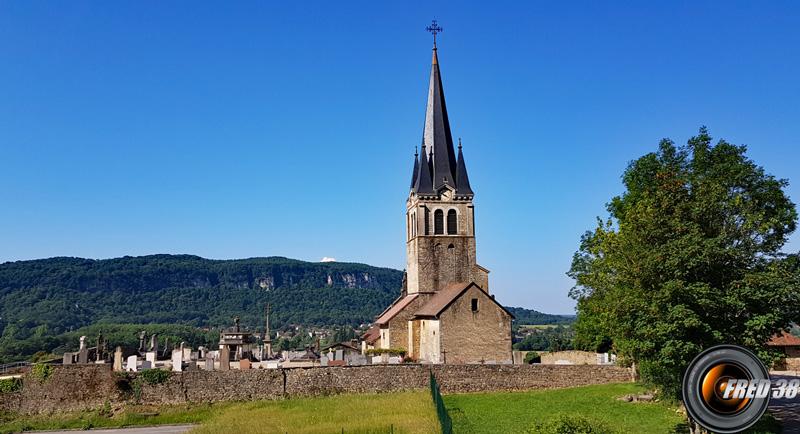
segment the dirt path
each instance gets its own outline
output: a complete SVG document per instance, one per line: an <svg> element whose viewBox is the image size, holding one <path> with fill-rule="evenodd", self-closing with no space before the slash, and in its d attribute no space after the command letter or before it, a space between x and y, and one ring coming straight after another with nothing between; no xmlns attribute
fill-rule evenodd
<svg viewBox="0 0 800 434"><path fill-rule="evenodd" d="M141 427L133 428L107 429L88 430L89 433L96 434L182 434L188 432L195 425L166 425L162 426ZM68 431L50 431L40 432L38 433L59 434L74 434L78 431L70 430Z"/></svg>
<svg viewBox="0 0 800 434"><path fill-rule="evenodd" d="M769 410L776 418L780 420L783 425L783 433L788 434L800 434L800 395L792 399L783 398L781 399L772 399L770 402ZM795 379L799 378L783 375L769 375L773 382L777 379L781 378L790 379Z"/></svg>

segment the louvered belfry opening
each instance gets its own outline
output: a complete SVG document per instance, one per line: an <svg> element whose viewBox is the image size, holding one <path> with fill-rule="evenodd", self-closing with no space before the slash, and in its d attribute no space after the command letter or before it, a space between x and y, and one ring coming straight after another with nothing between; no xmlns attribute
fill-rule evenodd
<svg viewBox="0 0 800 434"><path fill-rule="evenodd" d="M455 235L458 233L457 226L457 212L453 209L449 209L447 216L447 235Z"/></svg>
<svg viewBox="0 0 800 434"><path fill-rule="evenodd" d="M434 213L434 234L439 235L444 233L444 214L442 210L436 210Z"/></svg>

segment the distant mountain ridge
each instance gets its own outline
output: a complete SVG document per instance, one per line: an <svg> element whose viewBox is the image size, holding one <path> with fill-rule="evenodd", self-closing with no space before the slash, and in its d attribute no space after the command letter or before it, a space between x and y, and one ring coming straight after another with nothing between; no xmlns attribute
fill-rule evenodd
<svg viewBox="0 0 800 434"><path fill-rule="evenodd" d="M329 262L312 263L280 257L227 260L212 260L190 255L171 255L162 254L98 260L66 257L0 263L0 359L29 352L38 346L55 347L49 338L96 323L179 324L200 327L216 327L230 325L233 316L239 316L244 326L261 329L264 323L264 308L268 300L272 307L272 327L294 324L313 326L338 325L357 325L369 322L398 296L402 281L403 271L355 263ZM520 308L511 308L521 322L556 323L562 318Z"/></svg>

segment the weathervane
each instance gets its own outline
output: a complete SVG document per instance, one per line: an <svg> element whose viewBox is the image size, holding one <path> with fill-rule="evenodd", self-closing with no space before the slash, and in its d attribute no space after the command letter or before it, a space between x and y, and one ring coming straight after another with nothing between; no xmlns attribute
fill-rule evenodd
<svg viewBox="0 0 800 434"><path fill-rule="evenodd" d="M427 31L433 34L434 48L436 47L436 37L437 33L443 32L443 28L442 28L438 25L437 20L433 19L431 25L426 27Z"/></svg>

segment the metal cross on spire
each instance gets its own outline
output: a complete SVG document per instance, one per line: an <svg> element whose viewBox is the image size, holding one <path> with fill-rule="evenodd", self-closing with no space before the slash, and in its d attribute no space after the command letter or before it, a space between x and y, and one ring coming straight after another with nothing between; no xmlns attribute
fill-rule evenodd
<svg viewBox="0 0 800 434"><path fill-rule="evenodd" d="M433 19L431 25L426 27L427 31L433 34L434 49L436 46L436 37L437 33L443 32L443 28L442 28L438 25L437 20Z"/></svg>

